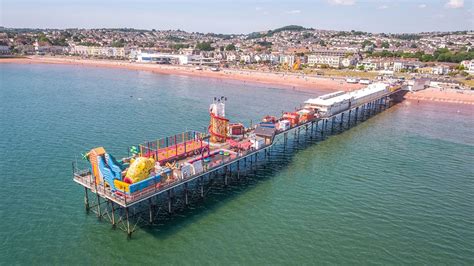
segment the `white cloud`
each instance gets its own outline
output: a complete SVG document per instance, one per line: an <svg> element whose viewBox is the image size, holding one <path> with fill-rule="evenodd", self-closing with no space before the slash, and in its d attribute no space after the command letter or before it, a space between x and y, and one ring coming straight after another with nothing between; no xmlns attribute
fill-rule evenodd
<svg viewBox="0 0 474 266"><path fill-rule="evenodd" d="M464 7L464 0L448 0L448 1L445 5L445 7L450 8L460 8Z"/></svg>
<svg viewBox="0 0 474 266"><path fill-rule="evenodd" d="M291 11L287 11L286 13L291 14L297 14L301 13L301 10L289 10Z"/></svg>
<svg viewBox="0 0 474 266"><path fill-rule="evenodd" d="M383 9L387 9L390 7L387 5L382 5L377 8L382 10Z"/></svg>
<svg viewBox="0 0 474 266"><path fill-rule="evenodd" d="M256 12L257 11L260 11L264 8L260 7L255 7Z"/></svg>
<svg viewBox="0 0 474 266"><path fill-rule="evenodd" d="M418 8L422 8L422 9L427 7L427 5L425 4L422 4L418 5Z"/></svg>
<svg viewBox="0 0 474 266"><path fill-rule="evenodd" d="M335 5L354 5L356 1L357 0L327 0L330 4Z"/></svg>

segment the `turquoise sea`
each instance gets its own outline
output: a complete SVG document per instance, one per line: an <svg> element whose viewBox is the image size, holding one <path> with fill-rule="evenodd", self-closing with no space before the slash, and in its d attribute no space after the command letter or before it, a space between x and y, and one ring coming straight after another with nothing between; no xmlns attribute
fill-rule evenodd
<svg viewBox="0 0 474 266"><path fill-rule="evenodd" d="M0 265L21 264L219 264L273 265L324 264L381 264L474 265L474 107L468 106L423 102L404 102L347 131L295 151L293 155L272 163L275 168L258 171L246 185L218 191L186 211L173 215L164 225L137 231L130 240L120 231L84 212L83 189L72 181L71 162L83 152L100 145L116 156L125 156L127 145L166 136L188 129L202 130L208 122L208 106L214 96L228 96L227 113L231 120L248 123L268 114L279 115L282 110L291 110L309 97L325 93L321 91L310 93L253 84L219 80L155 74L149 72L64 65L30 65L0 64Z"/></svg>

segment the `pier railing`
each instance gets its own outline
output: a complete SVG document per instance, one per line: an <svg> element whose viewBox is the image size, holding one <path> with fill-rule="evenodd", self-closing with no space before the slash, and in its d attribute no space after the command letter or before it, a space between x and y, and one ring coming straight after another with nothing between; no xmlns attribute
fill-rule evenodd
<svg viewBox="0 0 474 266"><path fill-rule="evenodd" d="M74 164L74 181L91 190L91 192L96 193L102 197L109 199L124 207L130 206L141 201L153 196L155 196L175 187L188 182L202 176L218 170L237 161L245 158L270 147L271 145L266 145L259 149L251 149L246 151L242 151L226 156L222 154L214 155L221 157L217 161L208 163L203 172L195 174L185 178L181 178L169 179L163 182L158 182L139 191L129 194L118 191L113 192L109 186L105 186L100 182L96 182L90 170L86 169L76 169ZM202 160L202 156L198 156L198 159Z"/></svg>

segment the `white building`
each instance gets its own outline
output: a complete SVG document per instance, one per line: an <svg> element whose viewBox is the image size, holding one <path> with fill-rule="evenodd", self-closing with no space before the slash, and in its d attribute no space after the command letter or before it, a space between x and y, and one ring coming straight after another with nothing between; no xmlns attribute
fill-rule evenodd
<svg viewBox="0 0 474 266"><path fill-rule="evenodd" d="M404 68L404 63L402 62L394 62L393 65L393 71L395 72L399 72L403 70Z"/></svg>
<svg viewBox="0 0 474 266"><path fill-rule="evenodd" d="M235 61L239 60L239 57L234 53L227 53L226 56L227 61L231 62L235 62Z"/></svg>
<svg viewBox="0 0 474 266"><path fill-rule="evenodd" d="M449 73L449 67L441 65L440 66L436 66L432 68L432 74L437 75L445 75Z"/></svg>
<svg viewBox="0 0 474 266"><path fill-rule="evenodd" d="M89 46L77 45L73 45L70 50L69 53L78 55L87 56L95 56L110 57L121 58L125 57L125 49L122 47L109 47Z"/></svg>
<svg viewBox="0 0 474 266"><path fill-rule="evenodd" d="M245 63L252 63L254 59L252 55L248 54L243 54L245 55L241 55L240 60L241 61Z"/></svg>
<svg viewBox="0 0 474 266"><path fill-rule="evenodd" d="M207 58L200 55L171 54L154 52L155 51L139 51L137 55L137 62L145 63L168 64L175 64L186 65L190 64L197 65L214 65L219 64L219 61L213 58Z"/></svg>
<svg viewBox="0 0 474 266"><path fill-rule="evenodd" d="M342 57L338 56L318 55L309 55L308 58L308 63L310 66L321 65L327 65L334 68L338 68L343 65L342 64Z"/></svg>
<svg viewBox="0 0 474 266"><path fill-rule="evenodd" d="M0 45L0 54L5 55L10 54L11 52L9 46L5 45Z"/></svg>
<svg viewBox="0 0 474 266"><path fill-rule="evenodd" d="M376 61L369 60L365 60L358 63L357 64L357 68L359 68L363 67L364 70L377 70L381 69L381 63Z"/></svg>
<svg viewBox="0 0 474 266"><path fill-rule="evenodd" d="M347 68L351 66L355 66L357 63L357 59L354 57L346 57L341 60L341 65L345 68Z"/></svg>
<svg viewBox="0 0 474 266"><path fill-rule="evenodd" d="M466 72L470 74L474 74L474 60L465 60L461 62L461 64L464 68Z"/></svg>
<svg viewBox="0 0 474 266"><path fill-rule="evenodd" d="M280 64L286 64L290 66L293 66L295 62L295 57L292 55L281 55L279 59Z"/></svg>

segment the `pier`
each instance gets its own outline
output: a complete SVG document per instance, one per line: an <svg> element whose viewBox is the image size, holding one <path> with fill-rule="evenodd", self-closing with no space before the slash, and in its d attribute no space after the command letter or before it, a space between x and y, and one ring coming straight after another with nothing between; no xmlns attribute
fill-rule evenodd
<svg viewBox="0 0 474 266"><path fill-rule="evenodd" d="M224 98L215 99L210 109L210 121L208 132L203 133L190 131L155 141L147 142L128 148L131 154L119 162L100 149L94 149L85 156L91 164L91 168L79 169L76 162L72 162L73 180L84 188L84 205L87 213L94 212L99 219L111 223L112 227L125 231L129 238L140 227L157 224L160 218L184 209L192 203L205 199L206 195L216 186L226 187L230 184L244 182L245 178L265 166L272 156L289 155L295 146L307 146L349 129L398 103L405 92L401 84L391 84L375 92L369 91L367 95L363 94L359 101L351 93L344 93L322 96L313 101L308 100L302 108L296 112L284 113L280 119L268 116L263 119L262 123L246 128L239 124L229 124L224 111ZM130 173L133 163L141 158L148 158L154 162L145 178L132 180ZM130 165L128 170L114 169L116 164ZM326 108L317 103L335 99Z"/></svg>

